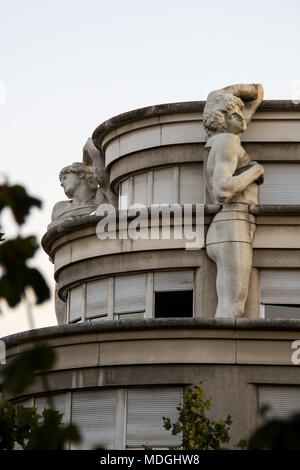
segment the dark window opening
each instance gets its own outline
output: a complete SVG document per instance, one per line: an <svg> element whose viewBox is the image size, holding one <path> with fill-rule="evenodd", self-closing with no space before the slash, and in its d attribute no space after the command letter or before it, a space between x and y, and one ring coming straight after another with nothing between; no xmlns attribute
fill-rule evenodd
<svg viewBox="0 0 300 470"><path fill-rule="evenodd" d="M188 317L193 317L193 291L172 291L168 292L155 292L155 318L160 318L177 317L181 318Z"/></svg>

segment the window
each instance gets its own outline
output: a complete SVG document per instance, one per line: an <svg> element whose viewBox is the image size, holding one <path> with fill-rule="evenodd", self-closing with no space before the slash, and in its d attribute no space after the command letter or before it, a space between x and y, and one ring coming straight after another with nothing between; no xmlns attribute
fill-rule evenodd
<svg viewBox="0 0 300 470"><path fill-rule="evenodd" d="M175 202L174 194L173 181L173 168L168 168L164 169L156 170L153 173L153 204L159 204L163 203L171 205Z"/></svg>
<svg viewBox="0 0 300 470"><path fill-rule="evenodd" d="M64 424L72 423L78 425L82 438L80 445L71 445L75 449L92 449L98 446L110 449L143 448L143 444L159 448L166 448L180 445L180 435L174 436L163 428L163 416L168 417L173 421L177 420L178 413L176 407L182 404L183 388L178 387L158 387L82 390L50 395L55 409L64 414ZM36 406L40 413L44 407L49 407L48 400L50 396L42 396L31 399L18 402L23 406Z"/></svg>
<svg viewBox="0 0 300 470"><path fill-rule="evenodd" d="M259 186L260 197L259 202L262 204L300 204L300 198L299 184L300 178L300 163L264 163L265 173L264 185Z"/></svg>
<svg viewBox="0 0 300 470"><path fill-rule="evenodd" d="M69 306L69 322L71 323L76 322L81 320L82 316L83 304L82 289L82 285L75 287L70 291Z"/></svg>
<svg viewBox="0 0 300 470"><path fill-rule="evenodd" d="M124 318L123 315L142 313L141 317L143 318L143 313L145 310L146 279L146 274L139 274L135 275L122 276L116 277L115 282L114 305L114 312L118 317L119 319Z"/></svg>
<svg viewBox="0 0 300 470"><path fill-rule="evenodd" d="M157 318L178 317L193 317L193 311L194 274L192 270L174 270L174 271L123 275L90 281L70 289L68 299L68 322L73 323L80 321L92 322L119 319Z"/></svg>
<svg viewBox="0 0 300 470"><path fill-rule="evenodd" d="M285 419L292 415L300 412L300 386L280 386L266 385L264 386L258 386L259 420L261 424L276 418L281 419Z"/></svg>
<svg viewBox="0 0 300 470"><path fill-rule="evenodd" d="M300 270L262 270L260 274L261 289L260 296L262 308L261 316L265 318L282 319L300 319Z"/></svg>
<svg viewBox="0 0 300 470"><path fill-rule="evenodd" d="M119 209L125 209L134 204L142 204L148 206L152 204L167 204L171 205L176 203L183 204L195 204L204 202L204 191L203 168L202 164L197 163L157 169L132 176L121 183L119 191Z"/></svg>
<svg viewBox="0 0 300 470"><path fill-rule="evenodd" d="M77 424L83 438L79 446L76 446L77 449L92 449L97 446L100 446L108 449L112 449L116 448L115 435L116 437L116 408L117 394L116 390L94 390L90 391L80 391L72 392L72 423Z"/></svg>
<svg viewBox="0 0 300 470"><path fill-rule="evenodd" d="M102 279L94 281L86 283L86 319L91 319L96 318L103 317L108 315L108 279Z"/></svg>
<svg viewBox="0 0 300 470"><path fill-rule="evenodd" d="M180 405L182 401L182 390L178 388L146 388L144 389L128 389L127 410L126 447L132 447L136 448L144 445L156 447L164 447L180 445L180 435L173 436L163 428L163 416L168 417L174 422L177 418L178 413L176 407Z"/></svg>
<svg viewBox="0 0 300 470"><path fill-rule="evenodd" d="M34 401L34 405L37 409L37 413L42 415L44 409L52 407L63 415L62 420L62 421L65 425L66 421L65 408L66 395L63 393L59 394L55 394L50 397L51 401L51 403L49 400L49 396L44 396L36 397Z"/></svg>
<svg viewBox="0 0 300 470"><path fill-rule="evenodd" d="M193 271L174 271L172 272L158 272L154 273L154 289L155 297L154 301L155 307L155 318L180 317L193 317L193 288L194 282L193 275Z"/></svg>

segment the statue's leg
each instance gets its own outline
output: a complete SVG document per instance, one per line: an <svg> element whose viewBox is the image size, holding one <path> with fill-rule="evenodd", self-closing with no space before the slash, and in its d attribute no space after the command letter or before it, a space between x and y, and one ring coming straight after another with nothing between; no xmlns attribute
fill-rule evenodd
<svg viewBox="0 0 300 470"><path fill-rule="evenodd" d="M248 293L248 289L252 266L252 248L251 244L242 242L222 242L220 243L212 244L207 247L207 252L209 257L214 260L217 265L217 279L216 284L218 299L218 305L215 317L239 317L243 315Z"/></svg>

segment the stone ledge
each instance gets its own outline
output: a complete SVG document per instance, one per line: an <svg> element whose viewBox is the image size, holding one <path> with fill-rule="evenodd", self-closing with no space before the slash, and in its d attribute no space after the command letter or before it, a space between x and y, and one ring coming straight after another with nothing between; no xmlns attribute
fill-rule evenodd
<svg viewBox="0 0 300 470"><path fill-rule="evenodd" d="M101 141L105 135L118 127L131 122L157 116L161 116L169 114L186 113L198 113L203 111L206 101L188 101L186 102L182 102L161 104L137 109L120 114L105 121L97 127L93 133L92 138L95 145L101 150ZM257 111L272 111L276 110L293 111L300 111L300 104L296 104L291 100L264 100Z"/></svg>
<svg viewBox="0 0 300 470"><path fill-rule="evenodd" d="M106 332L125 330L123 331L134 330L161 329L165 328L170 329L189 329L194 328L199 329L244 330L295 331L300 331L300 320L282 320L239 318L240 319L220 318L195 318L193 319L152 319L130 320L118 320L106 321L100 324L82 323L49 327L33 330L23 332L1 338L5 343L7 347L13 347L22 343L38 341L65 336Z"/></svg>

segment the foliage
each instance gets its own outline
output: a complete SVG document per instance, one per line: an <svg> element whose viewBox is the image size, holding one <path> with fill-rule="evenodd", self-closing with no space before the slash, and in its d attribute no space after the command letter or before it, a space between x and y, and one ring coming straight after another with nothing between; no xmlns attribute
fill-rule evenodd
<svg viewBox="0 0 300 470"><path fill-rule="evenodd" d="M17 445L24 449L37 450L60 450L65 448L69 442L80 442L80 436L75 426L62 424L62 414L52 409L45 409L40 416L34 408L23 408L5 400L0 405L0 450L11 450ZM33 257L38 247L36 239L33 235L25 238L19 236L14 239L4 241L4 233L0 231L0 267L2 274L0 281L0 298L5 299L10 307L14 307L21 302L26 295L26 288L31 287L35 293L37 305L42 303L50 297L49 289L41 273L36 269L27 266L26 261ZM37 343L32 347L14 356L7 365L1 368L2 384L3 389L16 394L21 394L33 383L37 372L44 372L52 368L55 361L55 353L54 349L45 344ZM22 186L10 186L6 183L0 186L0 215L5 207L10 209L18 226L23 224L32 207L41 207L41 201L30 196ZM43 375L45 386L45 391L47 391L46 379Z"/></svg>
<svg viewBox="0 0 300 470"><path fill-rule="evenodd" d="M4 208L7 207L11 209L13 216L15 220L18 225L22 225L25 221L26 216L28 216L31 208L35 206L41 208L42 204L40 200L35 198L28 195L24 187L18 185L10 186L6 183L0 186L0 214Z"/></svg>
<svg viewBox="0 0 300 470"><path fill-rule="evenodd" d="M37 426L38 420L38 416L34 408L25 408L14 405L7 401L0 403L0 450L12 450L15 446L16 443L24 449L25 442L29 439L32 427Z"/></svg>
<svg viewBox="0 0 300 470"><path fill-rule="evenodd" d="M249 440L248 447L249 450L300 450L300 414L291 417L291 418L284 420L271 420L261 427L253 434Z"/></svg>
<svg viewBox="0 0 300 470"><path fill-rule="evenodd" d="M181 448L184 450L223 450L222 444L230 442L229 432L232 421L230 414L225 420L220 420L216 422L209 419L205 413L211 408L212 404L210 400L206 400L204 391L202 385L193 385L184 393L183 402L183 406L176 407L179 413L178 420L171 424L170 419L163 417L164 423L164 428L171 431L174 436L182 432L182 439Z"/></svg>
<svg viewBox="0 0 300 470"><path fill-rule="evenodd" d="M13 450L16 445L26 450L63 450L68 442L79 442L80 438L79 434L76 428L72 425L64 426L62 423L62 414L57 411L49 409L45 409L41 415L38 414L35 408L27 408L20 406L16 406L6 400L0 404L0 450Z"/></svg>
<svg viewBox="0 0 300 470"><path fill-rule="evenodd" d="M10 307L14 307L19 304L25 294L26 287L31 287L35 293L38 305L50 297L49 289L41 273L36 269L27 266L27 260L33 257L38 247L36 239L33 235L25 238L19 236L13 239L5 241L0 246L0 265L3 273L0 280L0 297L6 300ZM6 183L0 186L0 215L5 207L10 209L17 225L22 226L32 207L41 207L41 201L27 194L26 190L20 185L10 186ZM0 232L0 241L3 241L4 232Z"/></svg>
<svg viewBox="0 0 300 470"><path fill-rule="evenodd" d="M27 450L63 450L69 442L73 442L77 443L80 442L80 435L77 429L74 425L62 425L62 414L57 411L50 409L44 409L41 420L36 427L36 425L32 426L30 437L24 448Z"/></svg>

